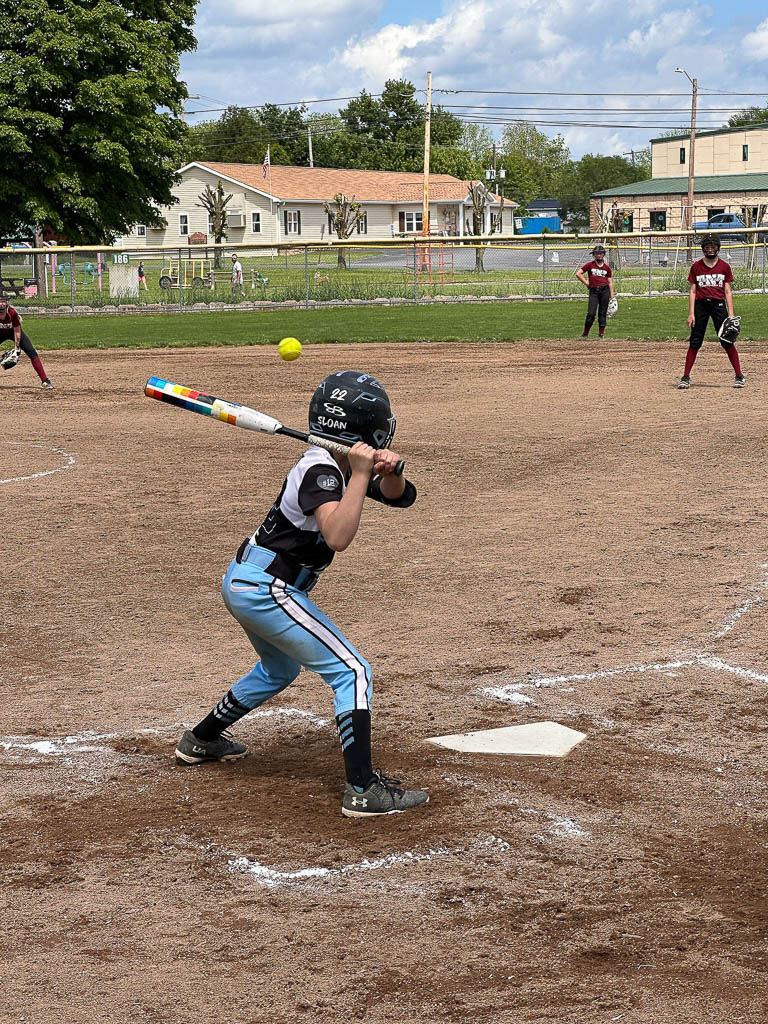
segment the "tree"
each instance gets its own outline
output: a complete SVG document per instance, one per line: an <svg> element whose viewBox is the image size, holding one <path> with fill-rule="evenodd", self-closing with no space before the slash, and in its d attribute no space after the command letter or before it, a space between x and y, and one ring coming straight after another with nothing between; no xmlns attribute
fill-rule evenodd
<svg viewBox="0 0 768 1024"><path fill-rule="evenodd" d="M227 236L226 229L226 207L232 198L233 194L225 196L222 182L219 181L215 190L211 189L210 185L206 184L204 193L199 195L200 204L208 213L215 241L218 246ZM217 268L221 266L221 249L215 249L214 264Z"/></svg>
<svg viewBox="0 0 768 1024"><path fill-rule="evenodd" d="M558 189L560 176L570 162L570 153L562 136L558 134L553 140L541 132L532 124L521 122L506 127L502 133L500 147L504 154L528 161L530 166L535 167L539 183L539 197L553 198Z"/></svg>
<svg viewBox="0 0 768 1024"><path fill-rule="evenodd" d="M577 162L571 161L561 174L560 198L574 216L575 222L585 225L589 224L589 200L592 193L642 180L646 175L643 167L633 165L623 157L586 154Z"/></svg>
<svg viewBox="0 0 768 1024"><path fill-rule="evenodd" d="M467 187L472 206L472 235L479 236L483 234L486 207L489 203L489 192L481 182L468 182ZM485 247L478 244L475 248L476 263L474 268L476 273L484 272L484 257ZM494 233L496 226L492 224L490 233Z"/></svg>
<svg viewBox="0 0 768 1024"><path fill-rule="evenodd" d="M764 123L768 122L768 106L761 107L757 106L753 106L744 109L731 116L728 121L728 127L738 127Z"/></svg>
<svg viewBox="0 0 768 1024"><path fill-rule="evenodd" d="M337 193L332 202L323 202L325 212L330 216L333 228L340 240L347 240L365 215L360 204L356 202L354 196L350 200L342 193ZM338 248L338 268L347 270L346 255L346 250L343 246Z"/></svg>
<svg viewBox="0 0 768 1024"><path fill-rule="evenodd" d="M196 0L54 0L17 0L3 5L3 30L0 36L0 102L4 114L0 123L0 235L14 237L22 230L47 225L74 243L108 242L137 223L162 225L158 207L176 202L170 191L185 152L186 127L180 116L188 90L179 79L179 56L197 45L191 31Z"/></svg>

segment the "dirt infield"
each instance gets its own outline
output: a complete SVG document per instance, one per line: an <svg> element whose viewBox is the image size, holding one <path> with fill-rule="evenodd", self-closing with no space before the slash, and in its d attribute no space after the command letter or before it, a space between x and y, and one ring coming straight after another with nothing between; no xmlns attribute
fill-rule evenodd
<svg viewBox="0 0 768 1024"><path fill-rule="evenodd" d="M522 1024L755 1024L768 1018L766 739L768 732L768 515L766 508L768 342L743 347L747 389L737 391L719 345L704 346L688 393L676 391L684 345L592 342L497 345L308 346L298 362L282 364L273 348L49 353L45 363L58 390L42 393L27 360L0 381L6 431L0 441L4 623L0 652L4 715L0 726L3 1022L152 1024L326 1022ZM374 665L376 766L430 790L431 803L408 814L361 822L340 817L343 775L327 686L306 672L279 698L235 727L252 752L236 765L176 768L171 752L183 723L195 723L252 663L248 642L219 599L220 578L241 539L259 524L298 448L293 441L248 433L146 400L142 385L154 374L255 406L301 427L314 384L338 368L365 368L386 382L399 419L396 443L420 492L412 510L366 509L358 541L337 559L313 595ZM550 720L580 729L588 738L563 760L463 756L423 742L431 735Z"/></svg>

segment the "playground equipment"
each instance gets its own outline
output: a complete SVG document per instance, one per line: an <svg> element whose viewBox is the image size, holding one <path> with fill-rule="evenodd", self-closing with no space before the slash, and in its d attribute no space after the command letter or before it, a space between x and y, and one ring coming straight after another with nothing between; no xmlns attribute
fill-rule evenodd
<svg viewBox="0 0 768 1024"><path fill-rule="evenodd" d="M204 288L210 289L214 287L212 261L208 259L183 258L179 261L171 259L161 270L159 284L162 289L167 290L175 287L199 289Z"/></svg>

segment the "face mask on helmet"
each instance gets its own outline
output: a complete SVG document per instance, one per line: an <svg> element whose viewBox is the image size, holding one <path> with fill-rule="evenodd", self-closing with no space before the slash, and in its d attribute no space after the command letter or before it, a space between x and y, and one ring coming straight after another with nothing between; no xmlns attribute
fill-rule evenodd
<svg viewBox="0 0 768 1024"><path fill-rule="evenodd" d="M311 433L328 438L352 442L361 441L377 449L389 448L394 436L396 424L387 393L379 381L367 374L355 371L340 371L329 376L318 386L311 400L309 410L309 429Z"/></svg>
<svg viewBox="0 0 768 1024"><path fill-rule="evenodd" d="M713 235L706 235L702 238L701 247L704 255L710 258L717 256L721 246L718 238Z"/></svg>

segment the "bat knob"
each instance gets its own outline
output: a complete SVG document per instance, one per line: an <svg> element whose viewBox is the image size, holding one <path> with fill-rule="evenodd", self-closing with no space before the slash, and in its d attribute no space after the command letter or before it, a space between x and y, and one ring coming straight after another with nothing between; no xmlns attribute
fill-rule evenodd
<svg viewBox="0 0 768 1024"><path fill-rule="evenodd" d="M405 467L405 461L401 459L397 463L394 471L394 475L399 476L403 474Z"/></svg>

